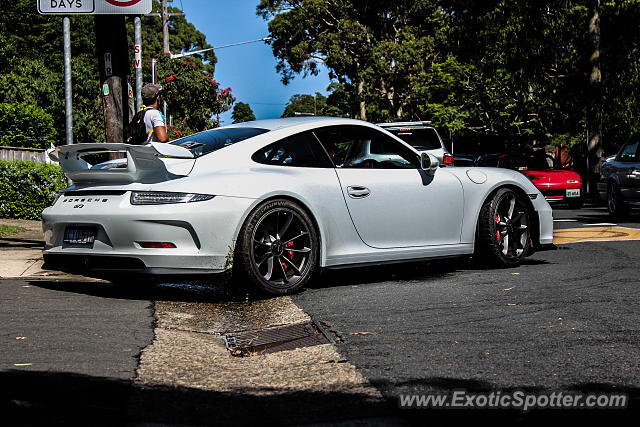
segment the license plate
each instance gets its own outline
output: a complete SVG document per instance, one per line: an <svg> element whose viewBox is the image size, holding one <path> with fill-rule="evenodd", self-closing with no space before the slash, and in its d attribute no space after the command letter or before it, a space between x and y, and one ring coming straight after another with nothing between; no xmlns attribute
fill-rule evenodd
<svg viewBox="0 0 640 427"><path fill-rule="evenodd" d="M580 197L580 189L567 189L566 192L566 197Z"/></svg>
<svg viewBox="0 0 640 427"><path fill-rule="evenodd" d="M77 245L92 245L95 240L95 228L89 227L67 227L64 234L63 243Z"/></svg>

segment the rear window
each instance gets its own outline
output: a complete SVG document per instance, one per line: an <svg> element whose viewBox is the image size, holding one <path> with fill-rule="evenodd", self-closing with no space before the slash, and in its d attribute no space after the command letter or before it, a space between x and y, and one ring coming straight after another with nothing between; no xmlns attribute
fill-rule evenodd
<svg viewBox="0 0 640 427"><path fill-rule="evenodd" d="M418 150L429 150L442 148L440 141L434 129L430 128L417 129L413 128L387 128L387 130Z"/></svg>
<svg viewBox="0 0 640 427"><path fill-rule="evenodd" d="M267 132L267 129L253 128L230 128L226 129L215 129L188 136L171 142L171 144L181 146L191 151L196 158L236 143Z"/></svg>

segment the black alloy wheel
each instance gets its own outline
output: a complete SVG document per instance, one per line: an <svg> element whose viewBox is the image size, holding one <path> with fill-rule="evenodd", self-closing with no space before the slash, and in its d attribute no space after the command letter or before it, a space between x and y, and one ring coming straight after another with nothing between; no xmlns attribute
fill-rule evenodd
<svg viewBox="0 0 640 427"><path fill-rule="evenodd" d="M479 218L476 251L476 256L498 266L508 267L518 265L521 259L529 253L531 244L529 213L528 208L520 195L508 188L501 188L482 207Z"/></svg>
<svg viewBox="0 0 640 427"><path fill-rule="evenodd" d="M609 214L613 217L621 217L628 213L628 209L624 202L621 192L618 186L615 182L611 182L608 186L607 197L607 206Z"/></svg>
<svg viewBox="0 0 640 427"><path fill-rule="evenodd" d="M312 221L306 212L297 204L288 200L273 200L260 206L250 214L241 233L241 257L243 269L250 280L262 291L277 295L289 294L302 288L309 280L314 272L318 257L318 238Z"/></svg>

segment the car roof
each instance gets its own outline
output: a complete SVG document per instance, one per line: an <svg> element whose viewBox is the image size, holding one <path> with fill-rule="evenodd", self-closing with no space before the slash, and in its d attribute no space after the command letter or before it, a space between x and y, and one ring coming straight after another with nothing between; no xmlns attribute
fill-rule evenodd
<svg viewBox="0 0 640 427"><path fill-rule="evenodd" d="M371 126L368 122L353 119L334 117L322 117L315 116L311 117L296 117L258 120L233 124L228 126L224 126L224 128L233 128L242 127L267 129L271 131L276 130L299 126L317 125L321 126L325 126L342 124L361 125L365 124Z"/></svg>

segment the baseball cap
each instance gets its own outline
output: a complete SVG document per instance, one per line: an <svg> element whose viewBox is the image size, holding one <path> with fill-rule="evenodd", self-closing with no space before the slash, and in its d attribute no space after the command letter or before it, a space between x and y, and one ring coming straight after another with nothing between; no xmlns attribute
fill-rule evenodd
<svg viewBox="0 0 640 427"><path fill-rule="evenodd" d="M153 84L149 83L144 86L141 90L141 94L143 99L155 99L162 89L162 86L158 84Z"/></svg>

